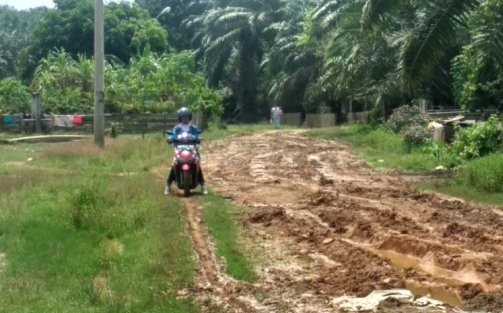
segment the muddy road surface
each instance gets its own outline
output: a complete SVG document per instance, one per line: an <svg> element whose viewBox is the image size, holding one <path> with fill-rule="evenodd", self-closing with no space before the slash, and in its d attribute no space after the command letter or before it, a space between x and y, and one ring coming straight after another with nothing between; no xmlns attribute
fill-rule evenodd
<svg viewBox="0 0 503 313"><path fill-rule="evenodd" d="M379 290L406 289L413 293L413 298L405 301L390 299L381 303L377 309L381 312L434 312L438 306L432 299L442 301L441 310L460 311L503 312L503 214L497 209L419 191L406 179L369 168L346 144L308 138L300 131L277 131L256 134L208 143L203 150L203 164L208 185L218 194L248 208L248 213L240 217L244 237L253 253L260 279L254 284L240 283L226 276L215 258L210 239L202 223L197 198L183 200L189 227L201 267L198 294L225 308L224 312L338 312L346 306L358 308L358 304L340 297L345 296L364 297ZM423 295L431 300L417 301Z"/></svg>

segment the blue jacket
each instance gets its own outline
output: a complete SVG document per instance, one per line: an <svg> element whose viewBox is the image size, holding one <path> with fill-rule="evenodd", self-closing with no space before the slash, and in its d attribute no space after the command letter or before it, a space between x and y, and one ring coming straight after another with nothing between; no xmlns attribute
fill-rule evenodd
<svg viewBox="0 0 503 313"><path fill-rule="evenodd" d="M183 124L178 124L173 128L172 133L168 138L168 142L173 142L177 137L179 134L183 133ZM196 141L199 142L199 134L201 133L198 127L193 124L188 124L189 130L188 128L188 133L195 137Z"/></svg>

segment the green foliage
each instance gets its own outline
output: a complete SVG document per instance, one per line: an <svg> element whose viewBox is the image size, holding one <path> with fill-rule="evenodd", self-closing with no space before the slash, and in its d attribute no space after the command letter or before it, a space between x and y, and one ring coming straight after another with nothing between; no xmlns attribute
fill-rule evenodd
<svg viewBox="0 0 503 313"><path fill-rule="evenodd" d="M134 5L110 2L105 9L106 53L117 67L149 53L160 56L168 50L167 34L163 27L169 31L171 43L178 49L194 48L207 82L211 88L233 90L228 96L228 116L242 121L258 119L266 115L271 102L277 103L288 111L318 112L321 106L341 116L351 103L356 110L371 110L373 119L384 121L392 109L413 99L422 98L436 105L445 106L461 105L465 109L503 108L503 53L502 22L503 6L500 0L363 1L351 0L263 0L251 1L217 0L213 1L195 0L185 2L177 0L136 0ZM56 10L50 10L38 24L37 16L22 18L7 9L0 19L0 77L20 72L24 81L28 81L39 61L56 49L64 49L73 57L80 54L88 57L92 55L93 4L91 0L57 0ZM125 102L112 91L108 96L122 101L107 102L107 110L130 112L172 110L178 106L172 94L149 82L140 87L120 88L120 93L128 95ZM215 102L211 94L198 97L195 106L210 107ZM78 102L77 88L66 94L72 103ZM31 28L37 33L28 49L25 39L31 36ZM156 79L155 75L143 75L142 79ZM160 14L169 5L171 12ZM27 28L23 20L33 21ZM129 96L142 92L131 101Z"/></svg>
<svg viewBox="0 0 503 313"><path fill-rule="evenodd" d="M161 52L167 51L168 47L167 36L167 32L154 20L146 20L138 23L138 26L133 36L132 40L132 44L134 51L136 55L140 54L148 47L149 50L156 52Z"/></svg>
<svg viewBox="0 0 503 313"><path fill-rule="evenodd" d="M212 118L221 114L221 96L216 92L206 87L203 76L197 72L193 54L187 53L155 55L147 48L141 56L132 59L129 67L107 63L105 74L106 93L105 100L105 108L107 112L115 113L166 112L174 112L178 107L185 106L191 107L196 110L203 110L206 118ZM85 113L93 112L93 77L94 69L92 61L81 56L76 62L66 51L55 51L42 61L36 72L32 85L32 91L41 94L45 111L60 114Z"/></svg>
<svg viewBox="0 0 503 313"><path fill-rule="evenodd" d="M19 81L13 78L7 78L0 81L0 113L24 113L30 111L30 95L28 91L28 88Z"/></svg>
<svg viewBox="0 0 503 313"><path fill-rule="evenodd" d="M11 76L15 76L20 62L23 50L30 45L33 38L33 30L35 26L41 19L48 9L41 7L28 10L18 11L9 6L4 6L0 5L0 79Z"/></svg>
<svg viewBox="0 0 503 313"><path fill-rule="evenodd" d="M418 106L410 105L404 105L394 110L387 122L387 127L396 133L398 133L410 126L425 126L429 121L429 116L422 110Z"/></svg>
<svg viewBox="0 0 503 313"><path fill-rule="evenodd" d="M236 101L236 113L239 121L256 121L258 117L257 92L258 81L257 80L258 66L262 53L262 41L268 37L267 26L279 21L281 1L259 0L251 2L241 2L239 6L230 6L223 8L217 8L206 11L202 17L193 19L193 23L199 23L200 27L197 37L200 41L200 51L204 63L209 85L216 88L221 82L231 88Z"/></svg>
<svg viewBox="0 0 503 313"><path fill-rule="evenodd" d="M149 18L148 12L135 5L132 6L124 2L122 3L111 3L106 6L105 13L105 53L112 55L124 63L128 64L132 58L141 54L147 49L157 54L161 54L168 51L167 33L157 21Z"/></svg>
<svg viewBox="0 0 503 313"><path fill-rule="evenodd" d="M206 87L204 77L197 72L193 54L186 52L175 54L164 54L158 57L147 50L142 56L132 59L130 67L127 69L112 65L106 73L106 81L108 85L106 93L106 107L111 111L128 113L137 112L174 112L178 107L185 106L195 109L202 109L206 117L218 116L221 111L221 98L218 93Z"/></svg>
<svg viewBox="0 0 503 313"><path fill-rule="evenodd" d="M451 153L463 160L471 159L483 156L503 149L503 131L500 120L493 114L486 122L475 125L469 128L463 129L458 128L455 139L451 147Z"/></svg>
<svg viewBox="0 0 503 313"><path fill-rule="evenodd" d="M80 55L77 61L72 58L70 54L64 51L53 51L46 58L42 60L36 71L34 79L31 86L32 92L41 95L44 111L59 114L63 114L84 113L91 112L93 107L93 74L94 70L92 61Z"/></svg>
<svg viewBox="0 0 503 313"><path fill-rule="evenodd" d="M500 1L486 0L475 13L470 20L470 32L471 38L470 42L463 47L461 52L457 57L453 59L451 72L456 99L465 110L470 110L490 108L503 109L503 76L502 72L503 66L503 36L501 32L503 25L501 17L503 13L503 5Z"/></svg>
<svg viewBox="0 0 503 313"><path fill-rule="evenodd" d="M214 1L200 0L183 1L177 0L135 0L135 4L148 11L152 18L156 18L163 27L168 30L170 37L170 44L178 50L178 51L192 48L191 41L195 30L188 25L189 24L188 19L195 16L200 16L214 5L215 5ZM170 11L162 13L166 7L170 7Z"/></svg>
<svg viewBox="0 0 503 313"><path fill-rule="evenodd" d="M112 123L110 131L110 137L112 138L116 138L118 137L120 132L118 123Z"/></svg>
<svg viewBox="0 0 503 313"><path fill-rule="evenodd" d="M27 49L25 59L20 70L25 78L30 77L40 60L56 49L67 51L71 56L82 55L89 57L93 55L94 21L94 8L92 0L80 0L76 1L62 1L61 5L56 5L57 9L49 11L36 26L34 32L34 40ZM146 11L137 6L124 3L111 3L106 5L105 12L105 55L111 55L126 65L133 56L147 48L156 53L166 52L168 48L167 39L167 33L156 20L151 19Z"/></svg>
<svg viewBox="0 0 503 313"><path fill-rule="evenodd" d="M421 149L423 152L434 157L438 162L438 163L447 168L452 168L459 165L459 158L450 152L450 147L442 143L432 142Z"/></svg>
<svg viewBox="0 0 503 313"><path fill-rule="evenodd" d="M463 184L469 186L489 192L499 193L503 192L503 153L495 153L469 162L457 170L456 174L458 182Z"/></svg>

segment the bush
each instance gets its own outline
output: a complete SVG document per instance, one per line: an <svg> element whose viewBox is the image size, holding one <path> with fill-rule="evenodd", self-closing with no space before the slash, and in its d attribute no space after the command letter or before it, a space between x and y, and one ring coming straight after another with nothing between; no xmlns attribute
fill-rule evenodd
<svg viewBox="0 0 503 313"><path fill-rule="evenodd" d="M493 154L470 162L458 170L457 175L457 180L461 183L475 188L484 190L488 192L503 192L503 154L499 153L500 154Z"/></svg>
<svg viewBox="0 0 503 313"><path fill-rule="evenodd" d="M30 111L30 95L27 88L19 81L13 78L7 78L0 81L0 113L21 113Z"/></svg>
<svg viewBox="0 0 503 313"><path fill-rule="evenodd" d="M417 125L421 125L426 126L430 120L428 115L422 110L418 106L404 105L392 111L393 113L388 120L386 124L388 128L392 130L396 133L398 133L410 126Z"/></svg>
<svg viewBox="0 0 503 313"><path fill-rule="evenodd" d="M463 160L467 160L487 155L494 152L499 151L503 149L503 133L501 124L496 115L492 115L485 123L478 124L466 129L458 129L455 139L451 147L451 152Z"/></svg>
<svg viewBox="0 0 503 313"><path fill-rule="evenodd" d="M404 131L403 136L404 142L410 151L413 147L418 147L426 144L431 141L431 136L427 129L420 125L411 125Z"/></svg>

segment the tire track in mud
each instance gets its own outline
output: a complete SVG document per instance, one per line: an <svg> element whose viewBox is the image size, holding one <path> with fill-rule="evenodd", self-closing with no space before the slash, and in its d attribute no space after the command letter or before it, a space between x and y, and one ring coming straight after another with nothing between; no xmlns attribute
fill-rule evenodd
<svg viewBox="0 0 503 313"><path fill-rule="evenodd" d="M198 300L202 308L202 312L219 312L223 310L230 313L262 313L271 312L268 308L260 305L254 301L253 297L249 297L247 293L253 290L253 286L238 282L222 272L220 263L218 262L213 243L207 229L202 220L202 207L197 197L185 198L180 196L175 187L174 195L182 205L183 215L191 242L197 265L198 276L195 285L189 290L178 290L178 297L194 296ZM155 177L161 181L165 180L164 173L170 168L164 165L157 168L152 169L151 172Z"/></svg>
<svg viewBox="0 0 503 313"><path fill-rule="evenodd" d="M394 288L407 288L419 295L427 295L455 306L467 305L482 310L489 307L503 310L503 306L491 306L490 300L498 297L503 285L503 218L501 213L493 209L434 194L416 191L406 179L396 177L371 169L351 153L347 145L304 137L299 131L291 132L269 132L210 143L207 148L205 170L210 186L218 193L250 208L250 213L245 217L244 228L257 254L263 256L259 271L262 276L256 291L267 290L267 296L254 297L261 305L280 296L288 312L335 312L330 302L333 298L344 295L364 296L374 290ZM281 310L276 302L273 310Z"/></svg>

